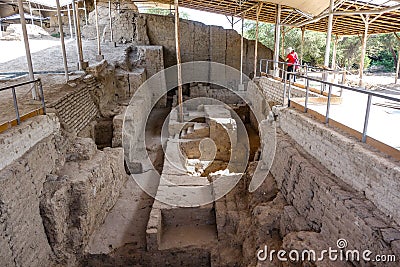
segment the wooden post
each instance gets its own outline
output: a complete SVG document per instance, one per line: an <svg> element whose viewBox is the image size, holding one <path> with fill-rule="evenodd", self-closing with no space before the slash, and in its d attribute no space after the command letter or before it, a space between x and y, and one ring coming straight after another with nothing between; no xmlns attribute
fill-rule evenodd
<svg viewBox="0 0 400 267"><path fill-rule="evenodd" d="M66 81L67 83L69 79L68 72L68 68L66 54L64 38L63 26L60 8L60 5L59 0L56 0L56 4L58 21L59 26L60 36L61 46L63 59Z"/></svg>
<svg viewBox="0 0 400 267"><path fill-rule="evenodd" d="M396 85L399 77L400 63L400 47L398 50L397 60L396 71L395 79L395 83Z"/></svg>
<svg viewBox="0 0 400 267"><path fill-rule="evenodd" d="M183 104L182 75L181 64L180 43L179 20L179 2L178 0L174 0L175 14L175 38L176 48L177 68L177 72L178 78L177 76L178 86L178 100L179 112L178 117L180 122L183 122L184 118L183 117Z"/></svg>
<svg viewBox="0 0 400 267"><path fill-rule="evenodd" d="M257 9L256 16L256 30L255 43L255 47L254 64L254 79L257 75L257 70L258 52L258 48L259 30L259 17L263 4L264 3L259 3L259 5Z"/></svg>
<svg viewBox="0 0 400 267"><path fill-rule="evenodd" d="M43 23L42 16L41 12L40 5L37 5L40 19L40 24L43 29Z"/></svg>
<svg viewBox="0 0 400 267"><path fill-rule="evenodd" d="M397 59L396 72L395 79L395 83L396 85L399 77L400 65L400 47L398 47ZM400 41L400 37L395 31L394 34L398 41Z"/></svg>
<svg viewBox="0 0 400 267"><path fill-rule="evenodd" d="M31 3L29 0L28 5L29 3L29 8L31 19L31 24L34 25L33 15L32 10Z"/></svg>
<svg viewBox="0 0 400 267"><path fill-rule="evenodd" d="M111 0L109 0L109 12L110 28L110 41L113 42L113 30L112 17L111 2Z"/></svg>
<svg viewBox="0 0 400 267"><path fill-rule="evenodd" d="M285 46L284 48L285 38L285 28L286 27L282 26L281 31L282 40L281 45L281 54L282 58L286 59Z"/></svg>
<svg viewBox="0 0 400 267"><path fill-rule="evenodd" d="M88 17L86 5L86 0L83 0L84 7L85 21L85 25L88 25ZM96 2L96 0L94 1ZM94 4L96 5L96 3Z"/></svg>
<svg viewBox="0 0 400 267"><path fill-rule="evenodd" d="M18 0L18 7L19 11L20 19L24 41L26 56L27 63L28 67L29 75L30 80L33 81L34 80L34 76L32 62L30 50L29 42L26 25L26 21L25 19L23 5L22 0ZM31 89L32 97L35 101L37 98L36 90L36 86L35 86Z"/></svg>
<svg viewBox="0 0 400 267"><path fill-rule="evenodd" d="M70 39L74 38L73 37L73 31L71 19L70 8L68 3L67 7L68 19L69 25Z"/></svg>
<svg viewBox="0 0 400 267"><path fill-rule="evenodd" d="M98 13L97 0L94 0L95 18L96 30L97 42L97 46L98 54L96 56L96 60L99 61L103 60L104 58L104 57L101 53L100 35L99 29L98 18Z"/></svg>
<svg viewBox="0 0 400 267"><path fill-rule="evenodd" d="M76 37L76 41L78 60L78 67L80 70L85 69L86 65L83 60L83 56L82 43L80 29L79 15L78 10L79 12L78 6L79 8L78 2L74 2L76 1L74 0L72 2L74 21Z"/></svg>
<svg viewBox="0 0 400 267"><path fill-rule="evenodd" d="M243 83L243 72L244 54L244 21L244 16L242 12L242 17L241 34L241 50L240 67L240 85L244 84Z"/></svg>
<svg viewBox="0 0 400 267"><path fill-rule="evenodd" d="M363 86L364 85L363 80L363 73L365 61L366 50L368 34L369 20L369 14L368 14L364 17L362 14L361 16L365 24L364 32L363 37L361 51L360 65L359 80L359 86Z"/></svg>
<svg viewBox="0 0 400 267"><path fill-rule="evenodd" d="M328 68L329 68L330 62L329 63L330 55L331 36L332 34L333 20L334 2L334 0L330 0L329 14L328 21L328 27L326 41L326 45L324 62L324 66Z"/></svg>
<svg viewBox="0 0 400 267"><path fill-rule="evenodd" d="M301 29L302 33L301 40L301 49L300 60L300 64L303 65L304 48L305 34L305 27L302 27Z"/></svg>
<svg viewBox="0 0 400 267"><path fill-rule="evenodd" d="M275 38L274 49L274 53L273 62L274 60L273 66L274 72L274 76L279 76L278 63L277 63L279 60L279 52L280 34L280 28L281 10L281 5L279 4L277 4L277 12L275 28Z"/></svg>
<svg viewBox="0 0 400 267"><path fill-rule="evenodd" d="M336 65L337 50L338 40L339 40L338 35L335 35L334 45L333 47L332 64L332 68L334 71L334 81L336 78L336 71L335 73Z"/></svg>

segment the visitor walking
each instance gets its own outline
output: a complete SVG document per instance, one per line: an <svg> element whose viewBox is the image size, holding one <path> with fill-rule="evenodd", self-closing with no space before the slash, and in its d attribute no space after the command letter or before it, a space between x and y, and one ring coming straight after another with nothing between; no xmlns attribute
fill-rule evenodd
<svg viewBox="0 0 400 267"><path fill-rule="evenodd" d="M295 71L298 67L299 66L295 66L299 64L298 56L294 49L290 47L287 50L288 55L287 53L286 61L288 62L287 67L287 79L288 81L290 77L290 73ZM295 82L296 80L296 76L292 75L294 77L293 81Z"/></svg>

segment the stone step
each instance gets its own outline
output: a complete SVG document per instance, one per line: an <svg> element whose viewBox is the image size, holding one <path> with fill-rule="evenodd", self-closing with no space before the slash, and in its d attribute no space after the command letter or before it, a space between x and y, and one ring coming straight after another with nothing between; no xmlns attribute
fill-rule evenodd
<svg viewBox="0 0 400 267"><path fill-rule="evenodd" d="M164 226L163 233L159 246L159 250L176 249L184 249L190 247L199 249L203 249L207 247L211 250L212 246L217 242L217 233L215 223L210 225L192 225L170 226Z"/></svg>
<svg viewBox="0 0 400 267"><path fill-rule="evenodd" d="M209 137L210 133L210 128L208 124L206 123L194 123L194 125L193 127L189 127L186 134L181 138L185 139L196 139Z"/></svg>
<svg viewBox="0 0 400 267"><path fill-rule="evenodd" d="M187 134L192 134L194 132L194 128L195 127L191 126L187 129Z"/></svg>
<svg viewBox="0 0 400 267"><path fill-rule="evenodd" d="M187 130L185 129L184 128L181 132L181 138L185 137L187 133Z"/></svg>

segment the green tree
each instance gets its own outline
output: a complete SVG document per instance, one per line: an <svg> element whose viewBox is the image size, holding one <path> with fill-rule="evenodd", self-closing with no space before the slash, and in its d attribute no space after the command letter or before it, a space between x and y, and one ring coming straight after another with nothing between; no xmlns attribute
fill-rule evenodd
<svg viewBox="0 0 400 267"><path fill-rule="evenodd" d="M394 34L380 34L378 35L371 35L368 41L368 45L367 50L368 55L371 60L371 65L376 66L381 66L387 71L391 71L395 70L397 61L397 55L396 51L399 44L397 39Z"/></svg>
<svg viewBox="0 0 400 267"><path fill-rule="evenodd" d="M322 33L307 31L305 33L305 37L303 58L303 62L314 65L318 65L323 64L324 59L325 45L326 35ZM259 38L260 42L269 48L273 50L274 48L274 35L275 27L273 24L261 23L259 25ZM289 30L285 29L284 48L293 47L300 55L301 51L301 29L293 29ZM244 37L250 39L255 39L256 23L252 21L245 21L245 32Z"/></svg>
<svg viewBox="0 0 400 267"><path fill-rule="evenodd" d="M160 8L154 7L150 8L149 8L143 11L143 13L152 14L168 16L168 15L172 15L174 14L171 10L167 9ZM183 19L189 20L190 18L189 14L183 11L180 11L179 13L179 17Z"/></svg>

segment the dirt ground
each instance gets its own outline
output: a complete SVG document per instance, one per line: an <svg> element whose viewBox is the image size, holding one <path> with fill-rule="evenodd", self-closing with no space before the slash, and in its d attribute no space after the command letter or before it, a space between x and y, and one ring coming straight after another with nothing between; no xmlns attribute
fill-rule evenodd
<svg viewBox="0 0 400 267"><path fill-rule="evenodd" d="M34 72L53 71L58 71L63 73L63 64L59 42L48 38L44 40L30 40L31 50L36 52L32 53L32 57ZM0 54L0 74L14 72L27 72L26 62L24 48L20 41L0 41L0 51L8 51ZM36 74L34 78L41 78L43 87L46 105L50 104L70 92L61 90L62 86L65 82L65 78L64 74ZM18 105L21 115L25 114L41 106L41 102L32 100L30 89L30 84L16 89ZM15 119L16 115L13 103L11 90L0 91L0 124ZM77 70L77 56L75 42L74 40L68 40L66 44L67 57L70 74L70 85L74 85L72 81L85 73ZM107 61L114 62L122 60L124 56L124 51L127 45L119 45L116 47L110 43L102 43L102 53ZM83 40L83 47L84 59L89 61L89 66L94 66L97 62L95 58L97 53L97 46L95 40ZM14 79L0 80L0 88L28 81L29 77L25 75Z"/></svg>

